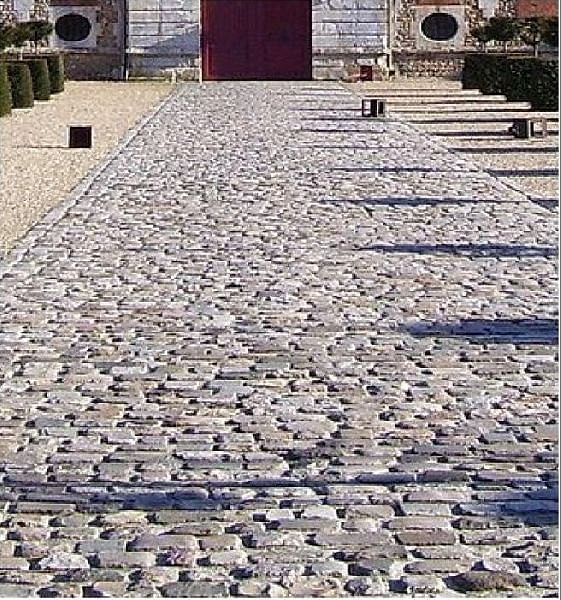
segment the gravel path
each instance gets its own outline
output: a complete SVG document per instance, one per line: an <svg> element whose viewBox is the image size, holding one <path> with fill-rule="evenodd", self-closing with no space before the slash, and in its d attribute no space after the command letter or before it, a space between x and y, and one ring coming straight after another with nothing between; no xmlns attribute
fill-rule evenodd
<svg viewBox="0 0 561 600"><path fill-rule="evenodd" d="M403 122L361 120L357 99L334 83L185 84L56 221L35 227L9 258L0 281L0 467L4 512L0 525L0 595L147 596L335 596L401 594L556 596L557 587L557 376L556 221L553 215Z"/></svg>
<svg viewBox="0 0 561 600"><path fill-rule="evenodd" d="M125 134L141 117L170 92L172 86L165 84L143 83L67 82L65 91L52 97L49 102L37 102L33 109L13 111L12 116L0 119L0 258L34 224L47 212L66 198L73 188L114 148ZM83 125L94 126L94 147L90 149L67 149L67 125Z"/></svg>
<svg viewBox="0 0 561 600"><path fill-rule="evenodd" d="M442 79L414 78L385 82L366 82L355 84L347 84L347 88L360 95L377 95L389 100L390 111L428 133L452 150L460 152L464 158L472 160L482 168L502 181L532 198L546 200L553 208L559 193L559 122L558 113L538 111L542 115L549 117L549 135L543 139L539 136L526 140L515 139L508 131L514 116L535 115L527 103L506 102L503 96L478 95L476 90L462 90L460 82L453 82ZM401 95L401 106L395 107L395 95ZM407 104L403 105L405 93L408 97Z"/></svg>

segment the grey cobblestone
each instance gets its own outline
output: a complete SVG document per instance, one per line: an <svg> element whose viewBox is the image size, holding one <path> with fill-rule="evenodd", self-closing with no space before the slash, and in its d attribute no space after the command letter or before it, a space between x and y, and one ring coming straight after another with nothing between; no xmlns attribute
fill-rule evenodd
<svg viewBox="0 0 561 600"><path fill-rule="evenodd" d="M34 228L0 269L0 474L3 515L0 521L0 596L58 595L144 597L237 596L254 597L489 593L547 596L556 585L557 354L556 225L553 215L402 121L361 119L359 99L329 83L211 83L182 86L82 193Z"/></svg>

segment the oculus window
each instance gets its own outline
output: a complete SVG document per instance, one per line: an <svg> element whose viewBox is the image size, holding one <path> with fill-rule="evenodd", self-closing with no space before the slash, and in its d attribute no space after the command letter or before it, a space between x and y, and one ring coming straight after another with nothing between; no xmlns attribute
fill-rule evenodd
<svg viewBox="0 0 561 600"><path fill-rule="evenodd" d="M85 17L81 15L72 13L63 16L58 19L55 24L55 31L58 37L65 41L72 42L81 41L86 39L90 33L92 27L90 21Z"/></svg>
<svg viewBox="0 0 561 600"><path fill-rule="evenodd" d="M447 13L432 13L423 19L421 26L421 30L424 36L429 39L435 41L445 41L449 40L455 36L458 30L458 23L455 17Z"/></svg>

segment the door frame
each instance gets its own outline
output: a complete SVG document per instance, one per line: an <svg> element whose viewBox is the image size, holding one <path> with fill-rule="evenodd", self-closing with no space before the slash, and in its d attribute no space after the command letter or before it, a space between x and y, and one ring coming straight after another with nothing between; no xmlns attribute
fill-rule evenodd
<svg viewBox="0 0 561 600"><path fill-rule="evenodd" d="M206 7L210 4L206 4L216 0L198 0L199 16L199 59L200 63L199 72L199 82L208 81L223 81L227 79L217 79L207 76L210 70L209 55L205 50L207 46L205 42L205 22L207 18L207 14ZM309 60L308 69L308 76L305 80L312 80L313 68L313 38L312 34L313 20L313 9L312 0L306 0L309 8L308 13L308 32L309 30L308 41L309 46L308 49ZM250 77L246 80L252 80Z"/></svg>

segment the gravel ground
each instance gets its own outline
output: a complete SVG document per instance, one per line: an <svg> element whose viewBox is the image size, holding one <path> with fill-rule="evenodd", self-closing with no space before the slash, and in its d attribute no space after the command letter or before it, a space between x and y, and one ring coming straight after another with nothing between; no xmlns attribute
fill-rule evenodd
<svg viewBox="0 0 561 600"><path fill-rule="evenodd" d="M172 86L162 83L67 82L65 92L55 96L48 102L37 102L33 109L14 111L11 117L2 118L0 125L0 257L8 251L21 236L47 212L68 196L69 192L112 150L135 123L170 92ZM90 149L67 149L67 126L72 125L94 125L94 147ZM89 100L95 97L95 106Z"/></svg>
<svg viewBox="0 0 561 600"><path fill-rule="evenodd" d="M474 104L468 100L472 95L461 89L461 83L437 79L408 79L398 82L367 82L346 86L356 93L372 95L375 90L380 90L380 95L390 98L395 94L417 89L429 91L437 97L448 93L449 100L447 104L422 106L418 100L416 112L399 110L401 118L412 123L420 129L434 136L452 150L459 151L464 158L473 162L508 185L534 198L555 198L559 195L558 160L558 145L559 125L549 120L550 135L544 139L537 137L527 140L519 140L506 133L511 123L504 120L510 110L522 104L500 102L497 96L489 96L487 101L482 99ZM483 113L478 111L484 104L490 108ZM527 112L521 108L516 110L517 116ZM543 115L555 114L547 111ZM461 110L462 104L467 110Z"/></svg>

